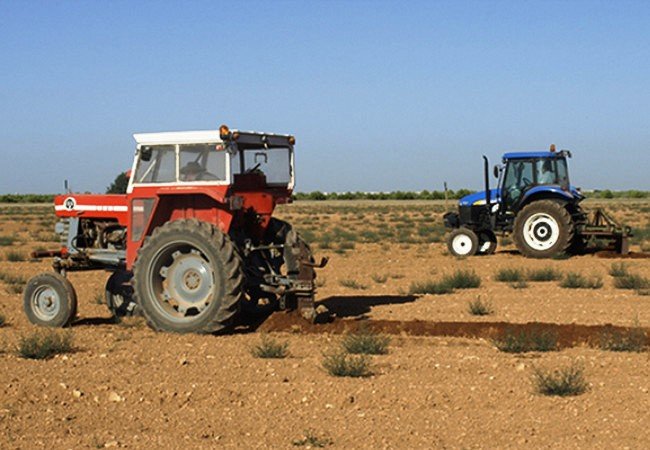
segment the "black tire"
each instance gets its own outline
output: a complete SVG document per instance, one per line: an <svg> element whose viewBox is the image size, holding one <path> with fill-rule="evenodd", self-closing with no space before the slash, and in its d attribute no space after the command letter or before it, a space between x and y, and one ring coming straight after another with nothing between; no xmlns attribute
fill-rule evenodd
<svg viewBox="0 0 650 450"><path fill-rule="evenodd" d="M475 232L468 228L463 227L452 230L447 238L447 246L450 253L455 256L462 257L475 255L477 253L479 246L479 239Z"/></svg>
<svg viewBox="0 0 650 450"><path fill-rule="evenodd" d="M550 200L541 200L530 203L519 212L514 223L513 239L519 251L527 257L538 258L551 258L560 254L567 252L573 240L574 232L574 225L570 214L563 203Z"/></svg>
<svg viewBox="0 0 650 450"><path fill-rule="evenodd" d="M105 289L105 299L108 308L118 322L121 317L128 317L142 314L133 296L133 288L131 282L134 273L127 271L119 270L112 273L107 281Z"/></svg>
<svg viewBox="0 0 650 450"><path fill-rule="evenodd" d="M152 235L146 239L138 254L134 267L133 287L135 299L148 323L154 330L182 333L213 333L230 327L238 313L243 296L243 285L244 279L241 261L231 240L213 225L193 219L169 222L156 229Z"/></svg>
<svg viewBox="0 0 650 450"><path fill-rule="evenodd" d="M497 239L495 233L490 230L484 230L478 233L478 238L479 240L477 253L483 255L491 255L495 253L497 246Z"/></svg>
<svg viewBox="0 0 650 450"><path fill-rule="evenodd" d="M51 327L68 327L77 315L77 296L72 284L63 276L54 272L37 275L29 280L25 289L23 299L23 306L28 319L32 324Z"/></svg>

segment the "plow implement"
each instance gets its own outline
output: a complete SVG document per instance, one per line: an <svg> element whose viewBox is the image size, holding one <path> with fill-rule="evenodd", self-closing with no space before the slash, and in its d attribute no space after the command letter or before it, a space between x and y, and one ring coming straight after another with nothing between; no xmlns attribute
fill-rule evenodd
<svg viewBox="0 0 650 450"><path fill-rule="evenodd" d="M609 215L600 208L594 211L587 222L580 231L581 236L587 239L595 239L609 241L610 245L608 249L618 255L627 255L630 253L629 240L632 236L632 232L630 226L623 226L618 223Z"/></svg>

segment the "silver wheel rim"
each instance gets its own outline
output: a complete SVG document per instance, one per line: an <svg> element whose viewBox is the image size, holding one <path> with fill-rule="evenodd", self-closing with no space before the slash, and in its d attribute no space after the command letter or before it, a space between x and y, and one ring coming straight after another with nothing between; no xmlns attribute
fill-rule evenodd
<svg viewBox="0 0 650 450"><path fill-rule="evenodd" d="M457 255L465 256L471 253L472 247L472 240L469 235L465 234L457 234L452 240L452 248Z"/></svg>
<svg viewBox="0 0 650 450"><path fill-rule="evenodd" d="M207 257L198 249L192 245L175 243L161 249L153 259L150 272L153 303L157 310L168 320L179 323L194 321L204 313L213 300L216 286L214 271Z"/></svg>
<svg viewBox="0 0 650 450"><path fill-rule="evenodd" d="M32 309L37 318L43 321L51 321L57 316L61 308L61 300L59 295L53 287L49 286L41 286L37 288L32 296Z"/></svg>
<svg viewBox="0 0 650 450"><path fill-rule="evenodd" d="M546 213L537 213L530 216L525 222L523 228L523 234L524 240L529 247L538 251L544 251L550 249L558 242L560 234L560 229L556 220L550 215Z"/></svg>

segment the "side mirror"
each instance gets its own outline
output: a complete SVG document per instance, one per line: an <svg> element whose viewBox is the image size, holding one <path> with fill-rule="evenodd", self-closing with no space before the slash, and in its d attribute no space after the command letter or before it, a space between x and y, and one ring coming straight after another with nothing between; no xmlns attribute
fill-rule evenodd
<svg viewBox="0 0 650 450"><path fill-rule="evenodd" d="M499 178L500 170L499 166L495 164L493 172L495 178Z"/></svg>
<svg viewBox="0 0 650 450"><path fill-rule="evenodd" d="M147 162L151 160L152 154L152 147L148 146L144 146L140 148L140 159L143 161Z"/></svg>

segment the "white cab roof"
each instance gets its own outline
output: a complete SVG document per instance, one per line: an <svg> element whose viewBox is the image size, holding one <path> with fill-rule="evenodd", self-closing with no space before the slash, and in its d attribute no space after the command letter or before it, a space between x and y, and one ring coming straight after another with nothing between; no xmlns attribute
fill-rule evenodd
<svg viewBox="0 0 650 450"><path fill-rule="evenodd" d="M217 130L206 130L204 131L190 131L170 132L148 133L139 133L132 135L138 145L184 144L215 143L222 142L219 131Z"/></svg>

